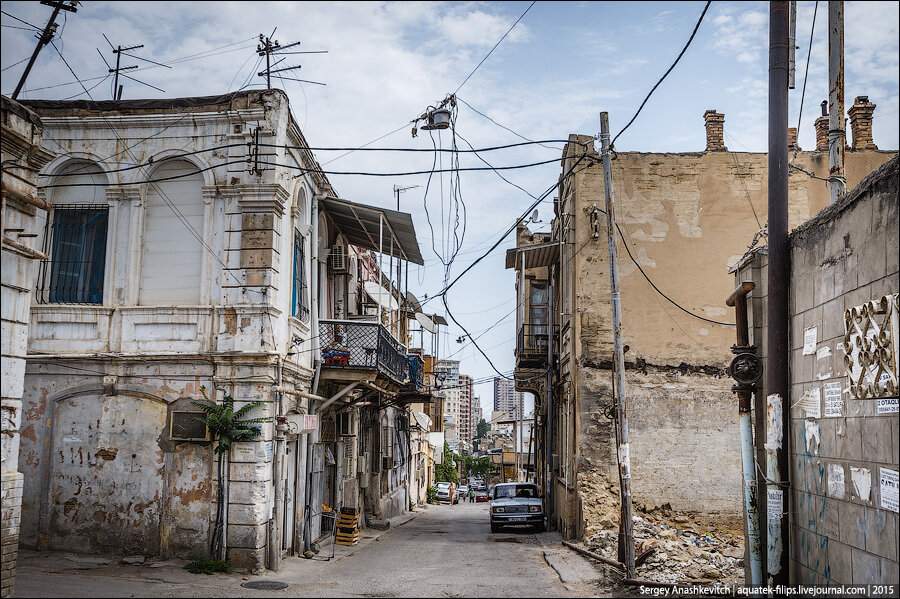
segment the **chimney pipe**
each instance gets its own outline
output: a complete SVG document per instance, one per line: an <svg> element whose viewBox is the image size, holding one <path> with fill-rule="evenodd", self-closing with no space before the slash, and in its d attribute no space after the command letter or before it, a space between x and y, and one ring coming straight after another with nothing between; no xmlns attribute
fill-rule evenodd
<svg viewBox="0 0 900 599"><path fill-rule="evenodd" d="M877 146L873 142L872 131L873 115L876 105L870 102L867 96L856 96L853 106L848 111L851 124L852 140L852 150L861 150L866 149L877 150Z"/></svg>
<svg viewBox="0 0 900 599"><path fill-rule="evenodd" d="M828 104L827 100L821 102L821 116L815 120L816 144L816 152L827 152L829 149L829 127Z"/></svg>
<svg viewBox="0 0 900 599"><path fill-rule="evenodd" d="M727 151L724 141L724 123L725 115L717 112L713 109L707 110L704 114L707 141L706 152L721 151Z"/></svg>
<svg viewBox="0 0 900 599"><path fill-rule="evenodd" d="M789 127L787 132L788 140L788 147L789 151L802 151L798 144L798 132L797 128Z"/></svg>

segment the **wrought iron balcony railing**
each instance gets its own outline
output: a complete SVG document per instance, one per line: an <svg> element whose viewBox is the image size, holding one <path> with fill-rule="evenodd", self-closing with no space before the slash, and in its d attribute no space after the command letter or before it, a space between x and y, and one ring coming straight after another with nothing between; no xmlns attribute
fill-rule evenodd
<svg viewBox="0 0 900 599"><path fill-rule="evenodd" d="M550 343L549 326L545 324L524 324L519 330L517 339L516 356L520 360L524 359L535 360L546 360L548 353L548 344Z"/></svg>
<svg viewBox="0 0 900 599"><path fill-rule="evenodd" d="M410 379L406 348L392 337L385 327L377 323L339 320L321 320L319 324L319 336L323 366L353 369L376 369L397 383L403 383Z"/></svg>

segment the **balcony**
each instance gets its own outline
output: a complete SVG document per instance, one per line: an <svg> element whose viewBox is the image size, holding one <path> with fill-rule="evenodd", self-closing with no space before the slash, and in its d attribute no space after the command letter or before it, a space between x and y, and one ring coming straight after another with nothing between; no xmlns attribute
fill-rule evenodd
<svg viewBox="0 0 900 599"><path fill-rule="evenodd" d="M524 324L519 330L517 338L516 355L516 368L537 368L546 366L548 358L548 347L550 340L548 333L549 327L545 324Z"/></svg>
<svg viewBox="0 0 900 599"><path fill-rule="evenodd" d="M414 383L421 387L424 371L424 365L418 356L407 356L406 348L392 337L385 327L377 323L340 320L320 320L319 325L319 336L323 368L346 372L347 380L359 378L360 371L381 375L399 385Z"/></svg>

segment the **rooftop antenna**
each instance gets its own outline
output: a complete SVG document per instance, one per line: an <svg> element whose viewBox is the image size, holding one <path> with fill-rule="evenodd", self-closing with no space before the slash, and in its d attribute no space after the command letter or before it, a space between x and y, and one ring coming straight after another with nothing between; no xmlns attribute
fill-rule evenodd
<svg viewBox="0 0 900 599"><path fill-rule="evenodd" d="M123 67L121 65L121 56L124 55L140 60L168 68L172 68L171 66L160 63L128 53L145 46L142 44L125 47L113 45L107 36L104 33L103 36L116 56L116 68L111 67L99 49L97 49L108 68L108 73L114 73L113 94L113 100L117 101L121 100L123 87L118 84L120 74L123 77L165 93L165 90L124 74L122 71L138 69L138 65L134 65Z"/></svg>
<svg viewBox="0 0 900 599"><path fill-rule="evenodd" d="M285 50L298 46L301 42L296 42L281 46L277 40L273 40L272 38L277 28L267 37L259 33L259 41L257 49L257 55L266 57L266 69L257 73L257 76L265 76L267 83L267 89L272 89L271 82L272 74L285 72L300 69L301 65L290 66L272 70L274 67L286 59L282 58L274 63L270 62L273 55L312 54L319 54L328 53L328 51L294 51L286 52ZM281 80L290 80L320 85L327 85L324 83L280 75L274 75Z"/></svg>

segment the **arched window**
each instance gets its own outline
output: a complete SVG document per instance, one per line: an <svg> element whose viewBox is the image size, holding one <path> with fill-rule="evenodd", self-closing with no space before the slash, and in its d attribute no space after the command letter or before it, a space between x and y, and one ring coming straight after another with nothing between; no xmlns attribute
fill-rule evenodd
<svg viewBox="0 0 900 599"><path fill-rule="evenodd" d="M97 164L85 161L73 161L64 166L50 182L58 187L49 188L49 199L55 209L49 214L44 246L51 259L41 265L38 279L37 302L45 303L103 304L109 207L106 198L107 177Z"/></svg>
<svg viewBox="0 0 900 599"><path fill-rule="evenodd" d="M158 182L149 185L144 202L144 224L143 228L140 303L144 305L174 305L199 304L201 295L201 277L205 248L201 242L204 238L204 204L202 196L203 178L197 167L187 161L168 161L153 172L152 179Z"/></svg>

